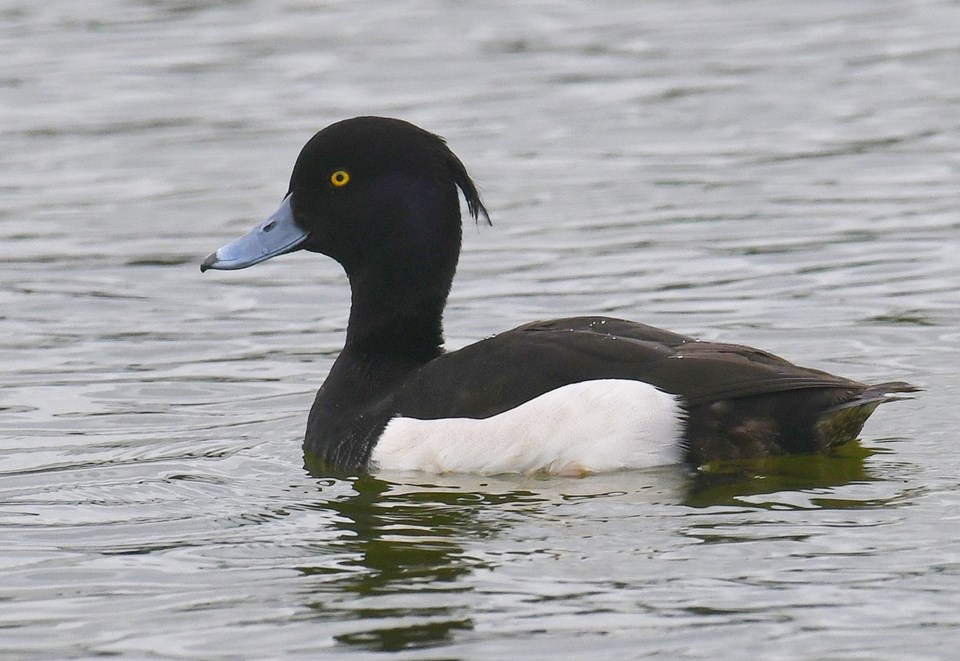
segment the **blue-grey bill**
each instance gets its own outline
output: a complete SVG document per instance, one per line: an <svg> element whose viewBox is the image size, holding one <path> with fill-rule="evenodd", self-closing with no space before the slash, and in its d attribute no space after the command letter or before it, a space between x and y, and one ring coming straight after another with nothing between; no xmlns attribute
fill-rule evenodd
<svg viewBox="0 0 960 661"><path fill-rule="evenodd" d="M204 260L200 266L201 272L211 269L222 270L242 269L294 250L308 238L308 233L295 224L289 194L284 200L276 212L248 233L223 246Z"/></svg>

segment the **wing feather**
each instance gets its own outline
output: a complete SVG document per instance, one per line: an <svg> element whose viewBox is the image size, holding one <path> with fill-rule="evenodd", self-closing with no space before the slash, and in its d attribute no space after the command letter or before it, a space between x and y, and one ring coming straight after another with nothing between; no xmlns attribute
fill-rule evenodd
<svg viewBox="0 0 960 661"><path fill-rule="evenodd" d="M707 342L637 323L605 317L578 317L530 323L442 356L421 367L401 390L394 403L398 414L421 418L454 417L490 417L559 387L580 381L600 379L628 379L648 382L666 392L679 396L688 408L712 402L799 389L834 388L861 389L863 384L817 370L797 366L772 354L741 345Z"/></svg>

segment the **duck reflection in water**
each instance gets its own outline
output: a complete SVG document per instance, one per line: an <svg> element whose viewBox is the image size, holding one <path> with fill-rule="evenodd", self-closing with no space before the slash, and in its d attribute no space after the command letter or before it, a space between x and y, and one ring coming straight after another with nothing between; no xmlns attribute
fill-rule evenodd
<svg viewBox="0 0 960 661"><path fill-rule="evenodd" d="M321 584L308 588L308 594L321 593L325 597L308 603L320 618L343 623L344 632L336 636L339 643L381 652L433 646L450 640L457 631L472 630L475 604L469 594L473 589L462 579L478 569L488 567L487 561L464 550L464 543L494 535L505 523L496 517L482 516L493 508L536 507L544 500L534 492L518 488L485 492L426 484L410 485L389 482L369 475L349 478L354 494L322 500L310 507L331 512L332 525L341 533L333 544L317 548L319 564L299 568L304 576ZM345 480L323 479L320 485L343 486Z"/></svg>

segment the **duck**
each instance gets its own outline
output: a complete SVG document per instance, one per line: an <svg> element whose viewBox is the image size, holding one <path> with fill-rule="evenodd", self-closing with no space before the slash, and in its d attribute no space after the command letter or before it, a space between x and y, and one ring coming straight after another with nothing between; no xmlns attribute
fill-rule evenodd
<svg viewBox="0 0 960 661"><path fill-rule="evenodd" d="M303 448L306 464L344 471L420 471L442 473L578 475L683 463L702 468L712 463L821 452L856 439L868 417L881 404L918 390L908 382L894 381L871 385L796 364L749 346L706 341L624 319L592 315L534 321L449 352L444 347L443 314L460 255L462 228L460 193L474 222L490 222L489 214L465 166L441 137L401 119L365 116L335 122L315 134L300 151L279 209L248 233L222 246L203 260L200 271L242 269L300 249L332 258L344 268L352 294L343 348L318 391L307 419Z"/></svg>

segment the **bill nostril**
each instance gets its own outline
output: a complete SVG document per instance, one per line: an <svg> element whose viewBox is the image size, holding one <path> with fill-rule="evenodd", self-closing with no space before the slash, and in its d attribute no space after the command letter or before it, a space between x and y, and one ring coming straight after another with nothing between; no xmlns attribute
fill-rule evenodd
<svg viewBox="0 0 960 661"><path fill-rule="evenodd" d="M276 221L272 221L268 223L262 228L263 233L264 232L269 232L273 230L276 225Z"/></svg>

